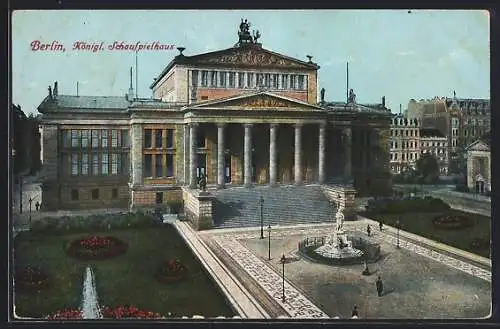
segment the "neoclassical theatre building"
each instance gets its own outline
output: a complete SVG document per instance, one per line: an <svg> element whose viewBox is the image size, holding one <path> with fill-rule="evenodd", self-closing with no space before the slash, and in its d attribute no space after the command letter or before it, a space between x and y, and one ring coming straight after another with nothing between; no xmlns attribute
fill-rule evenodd
<svg viewBox="0 0 500 329"><path fill-rule="evenodd" d="M59 95L57 81L40 105L39 110L43 115L43 140L44 176L42 203L44 209L63 209L148 206L185 198L187 191L197 188L198 177L205 173L209 190L234 186L301 184L349 184L357 189L357 194L383 193L391 190L389 163L389 129L391 114L382 97L382 104L357 104L353 90L344 102L328 102L324 100L325 90L321 89L318 101L318 66L309 55L305 61L289 57L266 49L258 42L259 35L250 35L247 22L242 22L238 33L239 39L234 46L227 49L190 56L184 54L185 48L178 48L179 52L150 85L153 95L150 99L135 99L131 80L130 91L122 97Z"/></svg>

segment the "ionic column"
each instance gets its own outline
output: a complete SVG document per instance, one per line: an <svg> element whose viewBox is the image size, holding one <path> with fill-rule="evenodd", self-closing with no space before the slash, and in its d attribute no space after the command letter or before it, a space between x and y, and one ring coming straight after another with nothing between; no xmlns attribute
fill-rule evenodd
<svg viewBox="0 0 500 329"><path fill-rule="evenodd" d="M244 124L244 185L248 187L252 182L252 145L251 132L252 124Z"/></svg>
<svg viewBox="0 0 500 329"><path fill-rule="evenodd" d="M270 135L269 158L269 183L271 186L276 185L277 181L277 153L276 146L277 132L278 124L271 124L270 127Z"/></svg>
<svg viewBox="0 0 500 329"><path fill-rule="evenodd" d="M295 123L295 152L294 157L295 179L295 184L301 184L302 182L302 177L301 156L301 131L302 125L301 123L297 123L296 125Z"/></svg>
<svg viewBox="0 0 500 329"><path fill-rule="evenodd" d="M344 173L344 177L346 181L350 181L352 176L352 160L351 156L352 136L352 131L350 127L347 127L343 129L344 148L345 152L344 151L345 158Z"/></svg>
<svg viewBox="0 0 500 329"><path fill-rule="evenodd" d="M219 188L223 188L225 183L224 178L224 132L225 124L223 123L218 123L217 126L217 133L218 131L217 138L218 143L217 150L217 169L218 167L217 183Z"/></svg>
<svg viewBox="0 0 500 329"><path fill-rule="evenodd" d="M325 179L325 139L326 125L325 123L321 123L319 127L319 146L318 173L318 180L320 184L324 183Z"/></svg>
<svg viewBox="0 0 500 329"><path fill-rule="evenodd" d="M190 185L189 183L190 188L196 188L197 184L196 169L196 162L197 158L196 153L196 148L197 132L198 124L196 123L191 123L189 127L189 137L190 135L189 142L189 155L190 153L189 160L190 183Z"/></svg>

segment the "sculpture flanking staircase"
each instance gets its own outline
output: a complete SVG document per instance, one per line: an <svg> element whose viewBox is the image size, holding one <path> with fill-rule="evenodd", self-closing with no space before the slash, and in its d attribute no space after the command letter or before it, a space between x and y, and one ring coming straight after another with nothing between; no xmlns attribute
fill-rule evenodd
<svg viewBox="0 0 500 329"><path fill-rule="evenodd" d="M260 226L260 197L263 196L263 218L264 226L288 225L327 222L334 222L333 215L336 209L335 205L331 205L319 185L307 185L299 186L288 185L279 187L257 186L252 188L236 187L215 191L216 198L213 205L214 228L226 228Z"/></svg>

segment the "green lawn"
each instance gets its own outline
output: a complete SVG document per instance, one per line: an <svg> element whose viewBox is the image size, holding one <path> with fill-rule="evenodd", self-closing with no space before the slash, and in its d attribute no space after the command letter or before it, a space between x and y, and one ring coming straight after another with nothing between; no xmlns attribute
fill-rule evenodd
<svg viewBox="0 0 500 329"><path fill-rule="evenodd" d="M431 220L441 213L415 213L393 214L377 214L373 215L367 214L362 215L375 220L381 220L388 225L395 227L396 220L400 219L401 229L445 244L489 258L490 256L490 249L475 250L471 248L471 242L476 238L480 238L486 236L491 236L490 233L491 218L475 214L467 213L454 210L450 210L446 213L466 216L474 222L474 226L455 230L447 230L435 228Z"/></svg>
<svg viewBox="0 0 500 329"><path fill-rule="evenodd" d="M64 247L69 241L96 232L54 236L26 233L18 235L15 242L15 266L41 265L51 278L51 285L37 294L15 294L16 315L20 316L39 317L63 308L76 308L80 307L83 276L87 263L93 267L95 274L97 291L100 304L112 307L125 304L166 315L170 312L174 316L190 316L197 314L209 317L235 315L216 285L204 271L198 261L173 227L169 226L152 228L121 230L106 232L125 241L129 244L128 252L113 259L89 262L81 261L68 257L65 252ZM160 262L168 259L178 259L190 269L191 276L188 280L167 285L158 283L153 276L156 269Z"/></svg>

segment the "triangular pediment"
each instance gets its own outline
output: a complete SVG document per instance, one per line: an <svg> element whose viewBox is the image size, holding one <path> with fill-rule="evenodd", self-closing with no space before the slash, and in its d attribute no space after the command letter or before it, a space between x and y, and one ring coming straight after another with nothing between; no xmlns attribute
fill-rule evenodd
<svg viewBox="0 0 500 329"><path fill-rule="evenodd" d="M300 111L323 110L321 107L290 98L266 92L261 92L259 93L235 96L225 99L214 100L194 105L188 107L192 109L217 109L240 110L265 109L293 111Z"/></svg>
<svg viewBox="0 0 500 329"><path fill-rule="evenodd" d="M490 151L490 148L488 144L481 140L477 140L479 141L474 142L467 147L468 152L473 151Z"/></svg>
<svg viewBox="0 0 500 329"><path fill-rule="evenodd" d="M309 63L255 46L247 46L245 47L235 47L223 50L188 57L184 58L193 64L200 65L222 65L238 67L266 67L279 68L312 69L317 69L317 65L313 63Z"/></svg>

